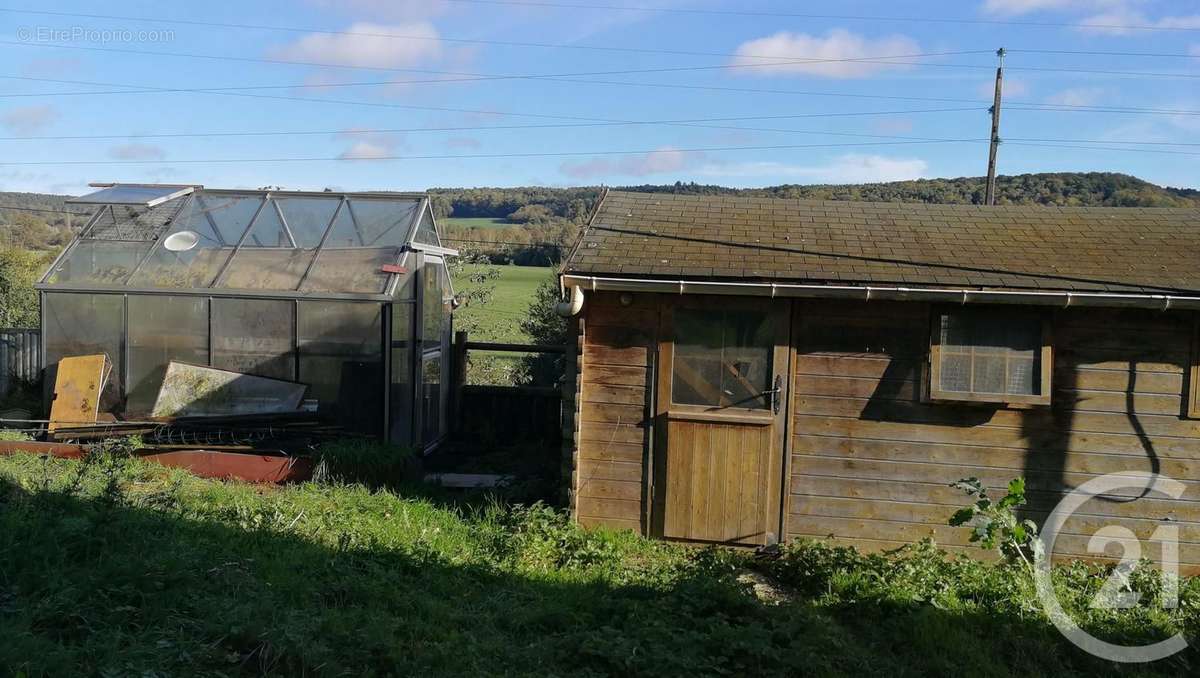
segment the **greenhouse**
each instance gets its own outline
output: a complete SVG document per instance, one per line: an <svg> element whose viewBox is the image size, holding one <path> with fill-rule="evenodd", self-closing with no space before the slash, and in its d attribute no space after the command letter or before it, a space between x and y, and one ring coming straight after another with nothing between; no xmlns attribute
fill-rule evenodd
<svg viewBox="0 0 1200 678"><path fill-rule="evenodd" d="M430 448L445 436L449 347L453 295L445 258L456 252L442 246L427 196L422 194L220 190L184 185L92 184L100 191L68 201L95 208L77 238L61 253L40 282L44 363L50 371L65 356L107 354L113 366L100 398L100 412L126 421L150 415L169 363L176 362L307 384L305 407L351 431L377 435L399 444Z"/></svg>

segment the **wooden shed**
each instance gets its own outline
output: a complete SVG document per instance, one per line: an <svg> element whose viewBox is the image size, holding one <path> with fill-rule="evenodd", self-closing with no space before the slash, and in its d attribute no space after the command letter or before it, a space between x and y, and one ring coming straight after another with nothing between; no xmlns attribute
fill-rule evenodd
<svg viewBox="0 0 1200 678"><path fill-rule="evenodd" d="M1030 489L1028 515L1039 523L1067 492L1092 478L1115 472L1146 472L1181 480L1188 490L1177 500L1135 487L1089 500L1067 524L1056 545L1058 554L1089 556L1088 540L1101 526L1116 522L1144 539L1165 522L1179 526L1181 562L1200 566L1200 401L1196 381L1197 310L1200 306L1200 210L895 204L608 192L561 271L574 336L566 389L570 505L581 524L616 526L667 539L751 545L826 535L871 551L929 538L952 550L967 546L967 531L946 524L966 497L950 483L973 475L995 489L1024 476Z"/></svg>

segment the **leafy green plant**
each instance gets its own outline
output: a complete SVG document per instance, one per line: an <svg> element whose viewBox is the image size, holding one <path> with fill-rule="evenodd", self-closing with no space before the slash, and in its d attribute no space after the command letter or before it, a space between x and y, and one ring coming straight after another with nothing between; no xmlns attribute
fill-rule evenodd
<svg viewBox="0 0 1200 678"><path fill-rule="evenodd" d="M975 499L974 503L955 512L948 522L953 526L968 526L972 528L970 542L978 543L985 548L998 550L1001 555L1010 560L1019 559L1032 569L1032 563L1026 554L1027 550L1036 557L1040 552L1040 542L1037 536L1037 525L1031 520L1019 518L1015 510L1027 503L1024 478L1015 478L1008 483L1006 495L998 500L993 500L978 478L972 477L955 482L950 485L962 490Z"/></svg>

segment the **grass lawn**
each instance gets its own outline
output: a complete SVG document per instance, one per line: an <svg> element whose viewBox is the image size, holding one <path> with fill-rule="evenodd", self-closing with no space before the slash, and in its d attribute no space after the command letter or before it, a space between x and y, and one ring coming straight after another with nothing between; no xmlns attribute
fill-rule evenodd
<svg viewBox="0 0 1200 678"><path fill-rule="evenodd" d="M495 281L495 289L492 297L486 305L476 307L468 305L456 310L456 325L463 327L477 322L477 328L471 331L472 340L517 343L527 343L531 340L520 328L520 321L524 318L537 286L543 281L552 277L554 269L546 267L498 266L501 275ZM455 285L459 287L462 283L461 277L455 280Z"/></svg>
<svg viewBox="0 0 1200 678"><path fill-rule="evenodd" d="M509 221L505 218L482 217L468 218L459 218L448 217L439 220L439 226L444 226L447 230L452 227L467 228L503 228L518 225L514 222Z"/></svg>
<svg viewBox="0 0 1200 678"><path fill-rule="evenodd" d="M689 548L607 531L584 532L552 509L452 502L425 489L373 491L360 486L306 484L282 489L209 481L127 459L98 455L83 463L16 455L0 460L0 674L22 676L109 675L569 675L576 676L775 675L984 676L1197 675L1195 649L1149 667L1119 667L1092 659L1064 641L1042 616L1014 568L950 559L929 547L887 557L866 557L818 544L795 544L776 561L756 560L745 552ZM1196 635L1200 584L1185 581L1180 609L1170 615L1140 609L1100 614L1067 600L1067 609L1090 616L1084 626L1109 638L1157 638L1180 627ZM749 568L775 577L780 595L763 599L738 577ZM1059 580L1102 582L1096 571L1060 571Z"/></svg>

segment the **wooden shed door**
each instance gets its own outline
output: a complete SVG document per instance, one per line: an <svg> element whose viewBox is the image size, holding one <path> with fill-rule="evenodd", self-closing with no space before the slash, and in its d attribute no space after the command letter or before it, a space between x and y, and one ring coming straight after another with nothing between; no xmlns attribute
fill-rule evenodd
<svg viewBox="0 0 1200 678"><path fill-rule="evenodd" d="M775 542L780 528L783 436L789 350L788 335L788 303L781 301L697 297L668 303L663 311L656 407L654 531L667 538L738 544L761 544Z"/></svg>

